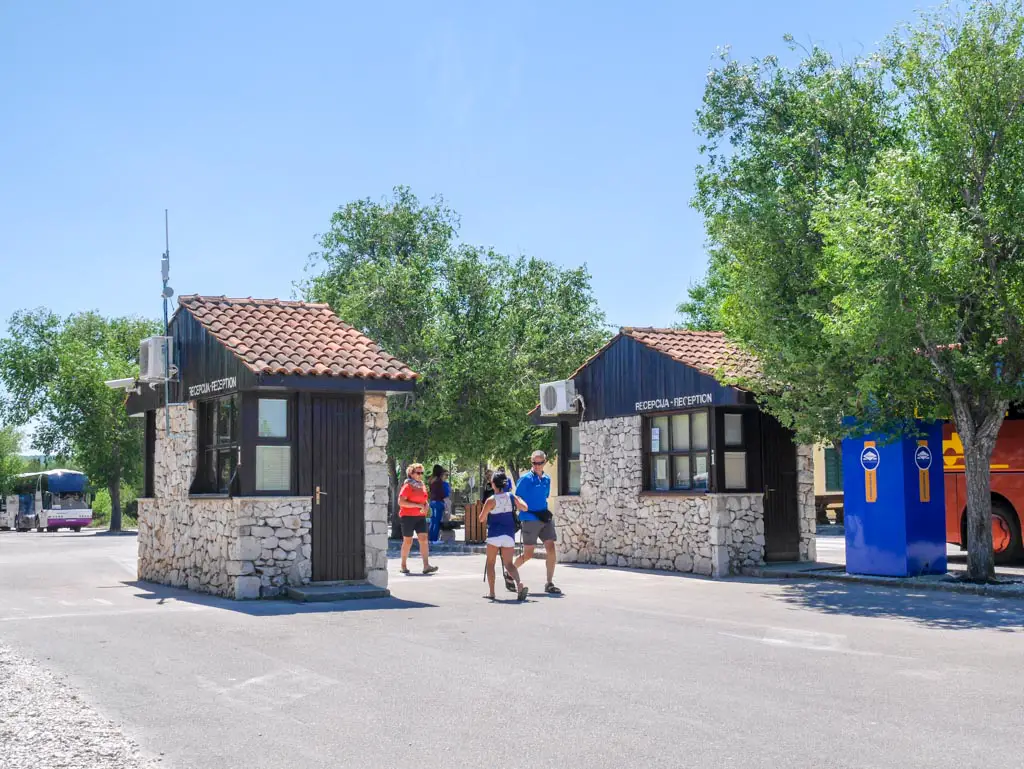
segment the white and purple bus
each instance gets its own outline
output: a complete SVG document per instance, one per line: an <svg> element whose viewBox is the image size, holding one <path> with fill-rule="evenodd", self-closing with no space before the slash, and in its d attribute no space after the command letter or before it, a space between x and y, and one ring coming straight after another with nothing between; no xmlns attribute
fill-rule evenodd
<svg viewBox="0 0 1024 769"><path fill-rule="evenodd" d="M76 532L92 523L92 513L89 496L87 476L81 472L64 469L22 474L16 477L13 495L7 498L7 525L19 531L26 531L34 528L38 531L55 531L61 528L68 528Z"/></svg>

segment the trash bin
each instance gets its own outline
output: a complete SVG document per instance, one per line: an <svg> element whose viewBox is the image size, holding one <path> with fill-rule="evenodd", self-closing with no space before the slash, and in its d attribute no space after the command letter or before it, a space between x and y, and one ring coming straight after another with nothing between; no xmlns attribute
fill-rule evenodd
<svg viewBox="0 0 1024 769"><path fill-rule="evenodd" d="M465 530L465 542L468 544L476 544L483 543L486 539L486 522L482 523L479 520L479 515L483 506L483 502L474 502L466 505L465 510L465 518L464 522Z"/></svg>

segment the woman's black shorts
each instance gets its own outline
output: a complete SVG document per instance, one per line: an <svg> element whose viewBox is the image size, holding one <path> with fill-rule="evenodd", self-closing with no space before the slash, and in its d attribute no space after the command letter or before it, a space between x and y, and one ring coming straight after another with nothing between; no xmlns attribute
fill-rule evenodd
<svg viewBox="0 0 1024 769"><path fill-rule="evenodd" d="M402 537L412 537L418 534L427 533L427 520L425 516L401 516L401 521Z"/></svg>

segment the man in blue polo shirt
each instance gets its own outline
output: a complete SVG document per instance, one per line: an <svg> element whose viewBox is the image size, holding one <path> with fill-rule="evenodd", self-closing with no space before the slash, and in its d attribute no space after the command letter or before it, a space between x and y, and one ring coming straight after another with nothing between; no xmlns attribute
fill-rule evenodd
<svg viewBox="0 0 1024 769"><path fill-rule="evenodd" d="M516 495L526 503L527 510L519 513L524 546L524 550L514 563L517 569L528 560L532 558L538 539L544 543L546 554L546 565L547 579L544 590L547 594L560 595L562 591L553 584L553 576L556 563L555 543L558 539L548 503L551 487L550 477L545 474L546 454L539 450L534 452L531 458L532 471L521 477L516 488Z"/></svg>

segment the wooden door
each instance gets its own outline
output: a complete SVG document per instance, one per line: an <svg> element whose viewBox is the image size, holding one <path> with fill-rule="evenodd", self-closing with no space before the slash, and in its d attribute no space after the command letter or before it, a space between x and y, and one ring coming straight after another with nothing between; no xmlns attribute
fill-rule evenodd
<svg viewBox="0 0 1024 769"><path fill-rule="evenodd" d="M766 414L761 413L761 448L764 498L765 561L795 561L799 559L799 513L797 487L797 458L793 432L783 427L777 420Z"/></svg>
<svg viewBox="0 0 1024 769"><path fill-rule="evenodd" d="M311 400L310 419L312 436L311 455L313 503L312 514L312 579L316 582L365 579L366 575L365 559L364 484L364 433L362 397L336 397L314 396Z"/></svg>

